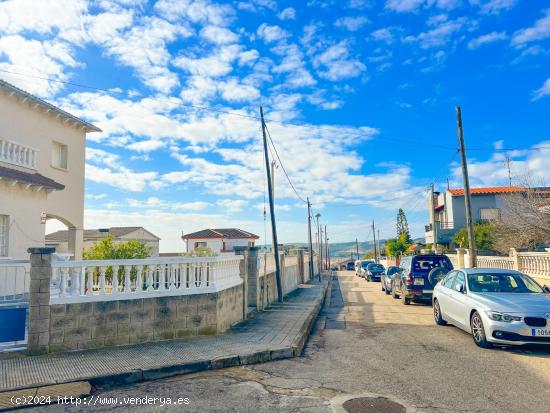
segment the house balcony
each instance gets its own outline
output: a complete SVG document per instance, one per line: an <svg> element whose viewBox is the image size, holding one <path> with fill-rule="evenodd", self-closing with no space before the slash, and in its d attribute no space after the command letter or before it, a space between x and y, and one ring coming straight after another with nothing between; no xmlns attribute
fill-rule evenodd
<svg viewBox="0 0 550 413"><path fill-rule="evenodd" d="M0 137L0 162L6 163L33 170L36 170L36 166L38 154L38 150L31 147L10 141Z"/></svg>
<svg viewBox="0 0 550 413"><path fill-rule="evenodd" d="M426 244L431 244L435 243L440 244L448 244L451 242L454 235L456 231L454 228L454 222L445 222L435 221L436 229L437 241L434 237L434 229L432 224L425 225L425 240Z"/></svg>

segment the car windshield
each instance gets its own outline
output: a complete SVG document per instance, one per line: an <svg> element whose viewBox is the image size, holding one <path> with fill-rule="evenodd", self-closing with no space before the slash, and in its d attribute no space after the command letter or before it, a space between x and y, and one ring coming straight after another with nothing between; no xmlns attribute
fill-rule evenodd
<svg viewBox="0 0 550 413"><path fill-rule="evenodd" d="M505 293L544 293L543 289L534 281L522 273L476 273L472 274L468 274L468 282L470 291L474 292Z"/></svg>
<svg viewBox="0 0 550 413"><path fill-rule="evenodd" d="M363 268L367 268L367 267L370 263L371 262L364 261L362 262L361 263L361 267Z"/></svg>
<svg viewBox="0 0 550 413"><path fill-rule="evenodd" d="M414 260L414 272L428 273L434 268L442 268L447 271L449 271L453 269L452 265L447 257L417 257Z"/></svg>
<svg viewBox="0 0 550 413"><path fill-rule="evenodd" d="M389 275L396 273L398 271L398 267L393 267L393 266L388 268L387 273Z"/></svg>
<svg viewBox="0 0 550 413"><path fill-rule="evenodd" d="M381 264L371 263L369 265L368 263L367 269L370 271L384 271L384 267Z"/></svg>

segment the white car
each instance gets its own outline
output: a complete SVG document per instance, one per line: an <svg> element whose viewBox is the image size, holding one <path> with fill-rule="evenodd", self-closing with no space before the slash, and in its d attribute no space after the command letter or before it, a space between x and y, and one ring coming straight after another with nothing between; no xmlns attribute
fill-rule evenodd
<svg viewBox="0 0 550 413"><path fill-rule="evenodd" d="M526 275L517 271L487 268L451 270L435 287L433 294L433 309L435 322L440 325L450 323L472 334L474 342L480 347L489 348L494 344L513 345L538 344L550 344L550 287L542 287Z"/></svg>

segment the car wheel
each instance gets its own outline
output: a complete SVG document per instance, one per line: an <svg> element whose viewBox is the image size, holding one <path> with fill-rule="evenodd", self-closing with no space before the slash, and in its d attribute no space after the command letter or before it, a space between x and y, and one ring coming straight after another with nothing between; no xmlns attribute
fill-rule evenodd
<svg viewBox="0 0 550 413"><path fill-rule="evenodd" d="M402 290L401 295L402 301L404 305L410 305L411 301L412 300L408 297L406 297L406 295Z"/></svg>
<svg viewBox="0 0 550 413"><path fill-rule="evenodd" d="M435 321L437 325L446 325L447 323L443 318L438 300L434 300L433 308L434 316Z"/></svg>
<svg viewBox="0 0 550 413"><path fill-rule="evenodd" d="M386 290L385 285L385 283L383 282L381 282L381 290L384 291Z"/></svg>
<svg viewBox="0 0 550 413"><path fill-rule="evenodd" d="M386 295L390 295L391 294L391 290L386 287L385 290Z"/></svg>
<svg viewBox="0 0 550 413"><path fill-rule="evenodd" d="M478 312L474 312L471 318L471 330L473 339L476 345L483 348L491 348L492 344L487 341L483 324L480 314Z"/></svg>

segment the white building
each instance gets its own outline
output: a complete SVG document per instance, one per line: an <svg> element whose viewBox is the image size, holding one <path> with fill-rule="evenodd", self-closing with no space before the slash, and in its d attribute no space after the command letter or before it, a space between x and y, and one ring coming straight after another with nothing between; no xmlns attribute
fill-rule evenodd
<svg viewBox="0 0 550 413"><path fill-rule="evenodd" d="M260 238L256 235L236 228L231 228L227 229L207 229L188 234L182 235L182 239L186 244L186 250L189 252L197 248L204 247L211 248L214 252L218 253L233 252L236 246L254 246L255 241Z"/></svg>
<svg viewBox="0 0 550 413"><path fill-rule="evenodd" d="M78 259L82 250L82 238L84 211L84 187L85 145L86 133L100 131L100 129L0 79L0 257L28 258L27 248L45 245L45 220L56 218L68 227L68 250Z"/></svg>
<svg viewBox="0 0 550 413"><path fill-rule="evenodd" d="M159 257L159 244L160 238L142 227L110 227L112 228L86 229L83 232L83 250L89 249L95 244L108 236L112 237L114 243L118 243L127 242L131 240L137 240L149 247L151 257ZM46 235L46 245L54 247L59 254L70 254L68 238L70 233L66 230L64 231L59 231Z"/></svg>

